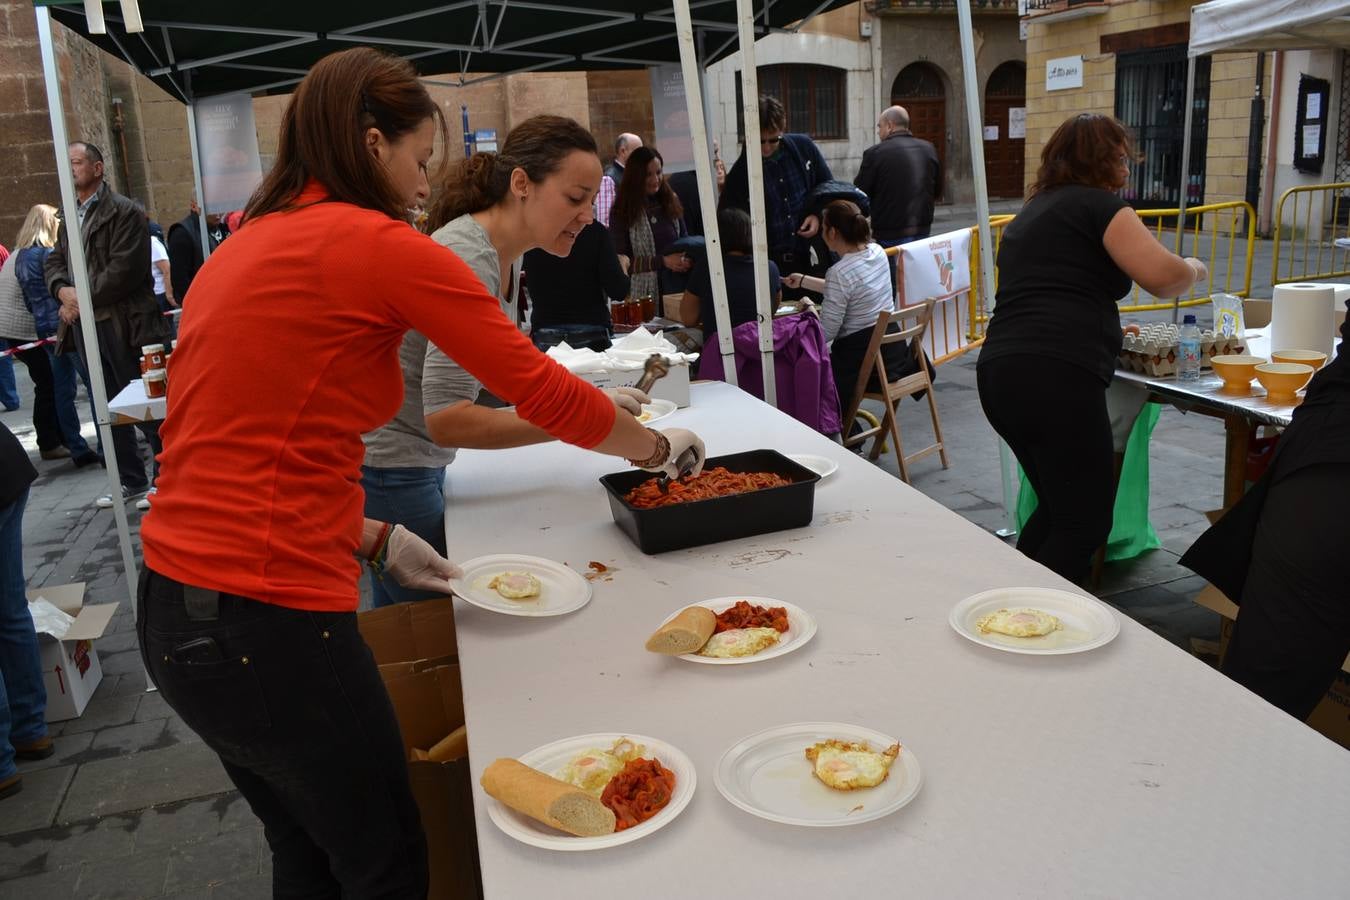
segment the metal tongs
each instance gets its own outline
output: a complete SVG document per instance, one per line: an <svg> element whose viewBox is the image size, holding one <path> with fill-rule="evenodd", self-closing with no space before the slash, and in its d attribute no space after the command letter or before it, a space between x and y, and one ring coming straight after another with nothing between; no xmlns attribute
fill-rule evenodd
<svg viewBox="0 0 1350 900"><path fill-rule="evenodd" d="M659 354L651 354L644 364L644 373L635 385L636 389L644 393L649 393L655 383L669 372L669 364L665 357Z"/></svg>

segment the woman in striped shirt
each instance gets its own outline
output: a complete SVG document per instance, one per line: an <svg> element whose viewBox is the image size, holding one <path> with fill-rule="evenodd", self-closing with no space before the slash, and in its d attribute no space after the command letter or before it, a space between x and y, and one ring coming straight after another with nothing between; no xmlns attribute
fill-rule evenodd
<svg viewBox="0 0 1350 900"><path fill-rule="evenodd" d="M872 241L869 221L854 202L835 199L825 206L821 216L822 235L829 249L840 256L822 278L794 273L782 279L785 286L823 293L820 320L827 340L831 342L831 362L841 410L846 410L853 397L871 335L880 314L894 309L894 295L884 248ZM888 376L899 377L906 353L904 345L893 343L884 346Z"/></svg>

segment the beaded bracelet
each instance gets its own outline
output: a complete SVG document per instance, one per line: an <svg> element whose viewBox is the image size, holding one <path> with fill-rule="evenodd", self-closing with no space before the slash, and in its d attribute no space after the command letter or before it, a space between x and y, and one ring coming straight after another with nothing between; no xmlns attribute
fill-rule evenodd
<svg viewBox="0 0 1350 900"><path fill-rule="evenodd" d="M630 463L639 468L650 468L664 464L669 459L671 450L669 441L663 433L650 428L646 429L657 437L657 446L652 456L643 460L629 459Z"/></svg>

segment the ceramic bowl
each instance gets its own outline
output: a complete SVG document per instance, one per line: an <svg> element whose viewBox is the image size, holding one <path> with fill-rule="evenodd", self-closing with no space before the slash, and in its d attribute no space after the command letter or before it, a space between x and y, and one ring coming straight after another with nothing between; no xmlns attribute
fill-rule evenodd
<svg viewBox="0 0 1350 900"><path fill-rule="evenodd" d="M1315 371L1311 365L1291 363L1269 363L1256 366L1256 378L1267 391L1267 399L1276 402L1291 403L1295 401L1297 391L1303 388L1311 378Z"/></svg>
<svg viewBox="0 0 1350 900"><path fill-rule="evenodd" d="M1249 355L1217 355L1210 358L1214 372L1224 381L1226 390L1237 392L1247 392L1250 388L1250 384L1256 373L1256 367L1266 362L1265 358Z"/></svg>
<svg viewBox="0 0 1350 900"><path fill-rule="evenodd" d="M1327 354L1319 351L1297 350L1281 350L1271 352L1271 363L1301 364L1310 366L1315 370L1319 369L1327 361Z"/></svg>

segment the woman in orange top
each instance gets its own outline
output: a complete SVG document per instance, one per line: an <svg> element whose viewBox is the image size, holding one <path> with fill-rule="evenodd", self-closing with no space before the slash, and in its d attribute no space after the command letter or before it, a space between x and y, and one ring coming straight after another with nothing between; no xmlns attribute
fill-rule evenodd
<svg viewBox="0 0 1350 900"><path fill-rule="evenodd" d="M193 312L171 361L170 412L164 424L159 491L142 531L146 567L139 591L138 629L147 670L167 701L212 748L261 821L273 851L274 896L422 897L426 890L426 850L393 709L356 623L358 556L381 567L404 585L446 592L455 568L418 537L362 517L361 434L383 425L398 409L403 394L397 347L409 328L425 334L499 396L515 403L520 416L566 442L631 459L654 472L689 447L702 459L702 443L691 432L647 430L614 402L534 349L459 258L409 226L406 211L428 199L427 167L438 130L445 145L445 122L409 64L364 47L325 57L305 77L284 114L276 164L250 202L243 227L215 252L196 277ZM514 197L529 214L573 234L589 222L600 173L598 160L592 171L535 182L512 178Z"/></svg>

